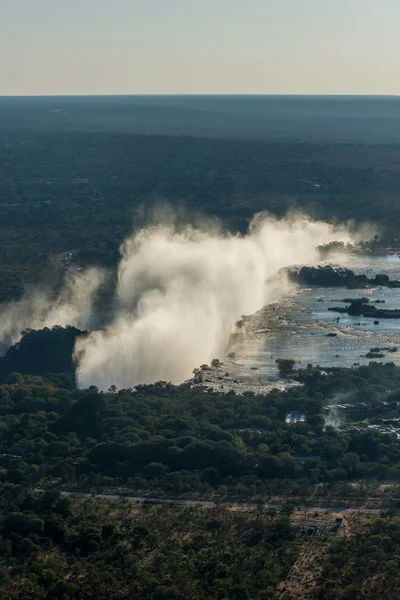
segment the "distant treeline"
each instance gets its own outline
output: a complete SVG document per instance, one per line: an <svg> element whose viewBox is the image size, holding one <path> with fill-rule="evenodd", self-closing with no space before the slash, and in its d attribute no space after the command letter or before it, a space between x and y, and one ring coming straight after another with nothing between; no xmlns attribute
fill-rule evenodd
<svg viewBox="0 0 400 600"><path fill-rule="evenodd" d="M400 145L373 145L221 139L135 135L93 132L28 130L9 123L2 131L0 149L0 233L2 241L0 256L0 301L20 295L25 285L42 280L53 282L62 271L56 261L48 259L62 252L79 249L77 260L84 265L96 263L114 267L118 259L118 249L125 236L148 221L148 216L157 203L166 201L192 222L199 214L219 219L224 227L232 231L245 232L254 213L265 210L281 217L291 210L300 210L317 219L379 223L392 239L397 236L400 211L397 195L400 185Z"/></svg>
<svg viewBox="0 0 400 600"><path fill-rule="evenodd" d="M306 285L326 287L346 287L350 289L361 289L365 288L369 285L376 286L381 286L393 288L400 288L400 281L396 280L391 280L389 276L385 274L376 274L373 278L369 278L364 274L355 274L352 270L342 267L335 268L330 265L313 267L305 266L299 269L286 269L290 280L301 285ZM345 312L343 310L338 312Z"/></svg>

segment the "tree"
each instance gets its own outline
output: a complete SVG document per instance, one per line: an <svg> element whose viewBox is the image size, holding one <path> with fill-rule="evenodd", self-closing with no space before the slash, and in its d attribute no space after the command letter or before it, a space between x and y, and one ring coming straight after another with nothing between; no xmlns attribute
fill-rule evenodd
<svg viewBox="0 0 400 600"><path fill-rule="evenodd" d="M287 517L289 517L295 512L296 508L294 504L289 502L285 502L281 509L281 514Z"/></svg>
<svg viewBox="0 0 400 600"><path fill-rule="evenodd" d="M164 464L160 463L152 462L154 463L150 463L145 467L144 471L144 475L146 478L153 479L159 479L163 477L167 474L168 470L168 469Z"/></svg>
<svg viewBox="0 0 400 600"><path fill-rule="evenodd" d="M22 555L25 557L29 556L31 554L40 550L40 546L34 543L31 539L27 538L23 538L20 542L17 547L17 553Z"/></svg>
<svg viewBox="0 0 400 600"><path fill-rule="evenodd" d="M268 507L265 512L265 513L269 518L271 522L274 520L277 514L277 508L273 507Z"/></svg>
<svg viewBox="0 0 400 600"><path fill-rule="evenodd" d="M275 361L278 366L278 370L281 377L286 378L292 375L295 363L295 359L284 359L280 358Z"/></svg>
<svg viewBox="0 0 400 600"><path fill-rule="evenodd" d="M22 535L26 535L32 533L42 533L44 526L44 521L35 515L27 514L20 512L12 512L7 515L5 521L4 526L6 530L11 533L18 533Z"/></svg>
<svg viewBox="0 0 400 600"><path fill-rule="evenodd" d="M220 471L214 467L208 467L202 471L201 476L204 481L214 487L215 487L221 484L222 480Z"/></svg>
<svg viewBox="0 0 400 600"><path fill-rule="evenodd" d="M360 458L357 454L353 452L349 452L344 455L342 460L342 464L345 469L349 471L350 475L353 475L357 470L360 462Z"/></svg>

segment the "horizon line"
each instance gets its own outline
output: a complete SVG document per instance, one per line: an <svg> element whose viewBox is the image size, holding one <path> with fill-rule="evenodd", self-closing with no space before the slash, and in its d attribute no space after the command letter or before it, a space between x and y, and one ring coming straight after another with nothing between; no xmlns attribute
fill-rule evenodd
<svg viewBox="0 0 400 600"><path fill-rule="evenodd" d="M341 93L252 93L153 93L81 93L27 94L0 94L0 98L60 98L83 97L91 98L96 97L244 97L297 98L299 97L306 98L400 98L400 94L381 94Z"/></svg>

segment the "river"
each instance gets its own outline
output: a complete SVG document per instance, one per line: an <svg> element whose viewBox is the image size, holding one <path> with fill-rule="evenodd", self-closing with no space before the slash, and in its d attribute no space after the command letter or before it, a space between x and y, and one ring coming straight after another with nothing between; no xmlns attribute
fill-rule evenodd
<svg viewBox="0 0 400 600"><path fill-rule="evenodd" d="M383 362L393 362L400 366L400 319L381 319L378 324L373 324L375 319L332 312L327 309L334 306L346 306L340 301L346 298L368 297L372 303L377 300L385 303L381 307L387 309L400 309L400 289L372 286L362 290L351 290L341 287L330 288L293 286L292 293L281 301L268 305L249 318L239 340L230 349L236 353L235 359L225 362L222 368L204 376L214 388L265 392L274 387L281 387L282 383L278 378L276 358L293 358L299 367L306 367L308 363L328 367L348 367L368 364L371 360L365 356L372 347L399 347L399 352L384 352ZM346 259L345 266L358 274L364 273L370 278L379 273L387 274L392 279L400 279L400 257L396 256L374 258L351 256ZM330 262L334 266L339 266L338 259Z"/></svg>

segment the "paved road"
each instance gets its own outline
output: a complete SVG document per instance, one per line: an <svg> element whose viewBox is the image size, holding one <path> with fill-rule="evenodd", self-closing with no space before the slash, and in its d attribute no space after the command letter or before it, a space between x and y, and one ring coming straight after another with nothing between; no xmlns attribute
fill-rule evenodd
<svg viewBox="0 0 400 600"><path fill-rule="evenodd" d="M192 499L161 498L142 496L131 496L115 494L96 494L77 492L65 490L61 492L62 495L81 498L96 498L108 501L126 501L136 503L167 504L171 504L189 506L200 506L208 508L216 508L217 502ZM379 514L381 509L373 509L365 508L361 510L356 507L352 508L345 506L337 506L327 507L315 506L306 508L309 515L314 512L327 511L331 513L341 513L347 511L359 511L366 514ZM243 509L256 510L259 508L259 504L252 502L238 502L224 501L219 504L234 509ZM279 508L280 504L264 503L264 508ZM39 492L44 490L35 490Z"/></svg>
<svg viewBox="0 0 400 600"><path fill-rule="evenodd" d="M133 496L114 494L107 494L97 493L95 494L70 491L61 491L61 495L85 498L96 498L109 501L127 501L135 503L169 504L189 505L209 507L212 508L216 506L216 502L190 499L157 498L144 496ZM226 505L232 506L243 506L243 503L226 503ZM252 504L253 507L256 507L256 504Z"/></svg>

